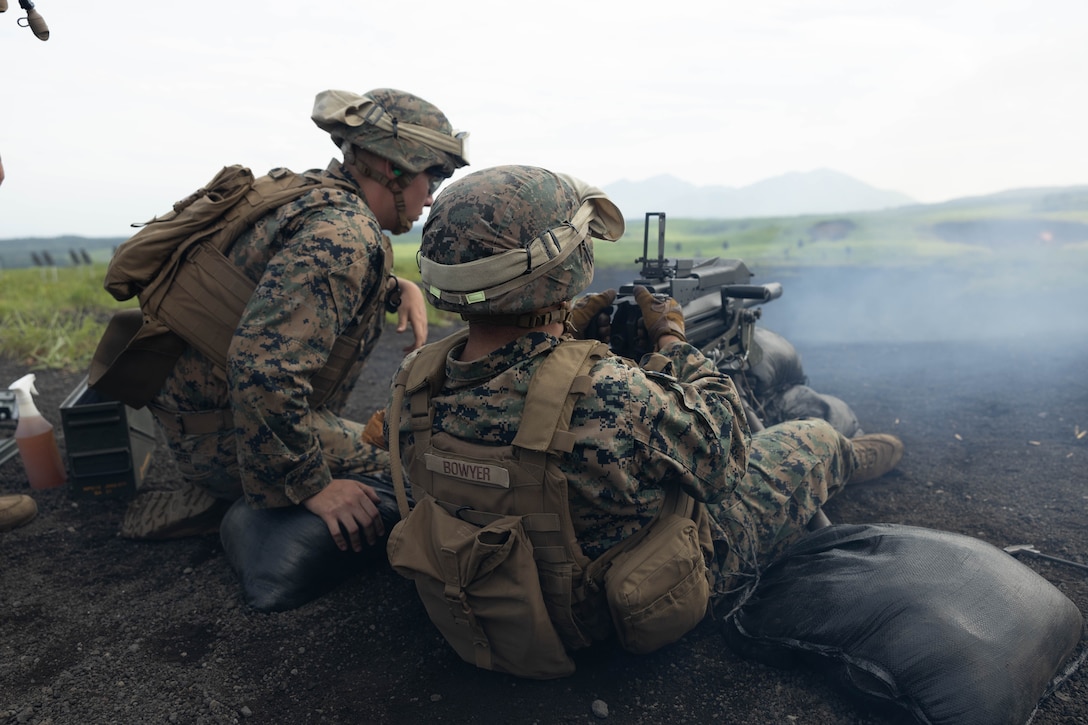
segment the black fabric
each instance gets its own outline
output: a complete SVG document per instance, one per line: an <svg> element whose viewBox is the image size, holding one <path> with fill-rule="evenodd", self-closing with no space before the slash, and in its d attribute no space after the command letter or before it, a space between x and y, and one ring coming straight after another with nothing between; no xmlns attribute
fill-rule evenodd
<svg viewBox="0 0 1088 725"><path fill-rule="evenodd" d="M830 673L852 693L903 708L919 723L958 725L1020 725L1029 721L1041 697L1083 659L1070 660L1082 638L1084 619L1078 608L1053 585L997 547L964 535L891 524L829 526L809 534L764 572L751 597L725 622L725 638L738 653L778 667L808 665Z"/></svg>
<svg viewBox="0 0 1088 725"><path fill-rule="evenodd" d="M761 399L792 386L804 384L808 381L804 373L800 355L792 344L782 336L765 328L757 326L753 328L753 346L761 352L751 368L750 376L754 381L753 385L756 396Z"/></svg>
<svg viewBox="0 0 1088 725"><path fill-rule="evenodd" d="M807 386L800 355L789 341L780 335L761 327L754 327L753 332L753 347L759 350L748 376L753 386L753 393L760 404L763 424L769 426L790 420L805 418L819 418L827 421L844 436L853 437L862 432L855 414L844 401L836 397L819 393Z"/></svg>
<svg viewBox="0 0 1088 725"><path fill-rule="evenodd" d="M252 509L240 498L228 510L220 525L220 536L228 561L240 578L246 603L259 611L282 611L298 607L327 592L366 565L385 560L385 537L372 546L364 544L363 552L339 551L325 523L317 516L301 506L272 509ZM381 498L378 508L388 533L399 519L399 515L392 483L384 478L356 477L377 491Z"/></svg>
<svg viewBox="0 0 1088 725"><path fill-rule="evenodd" d="M842 400L834 396L819 393L805 385L794 385L773 394L763 401L766 424L772 425L786 421L807 418L819 418L827 421L838 431L846 437L854 437L862 432L856 416L850 407Z"/></svg>

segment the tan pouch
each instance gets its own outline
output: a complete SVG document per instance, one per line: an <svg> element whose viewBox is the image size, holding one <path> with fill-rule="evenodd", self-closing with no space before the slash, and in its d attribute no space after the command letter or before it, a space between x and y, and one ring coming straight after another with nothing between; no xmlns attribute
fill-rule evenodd
<svg viewBox="0 0 1088 725"><path fill-rule="evenodd" d="M148 323L139 309L125 309L117 312L112 316L96 349L89 369L88 380L89 387L111 399L119 401L135 409L142 408L156 396L188 344L164 326Z"/></svg>
<svg viewBox="0 0 1088 725"><path fill-rule="evenodd" d="M698 526L691 518L674 514L665 514L651 524L650 530L631 547L615 556L604 577L605 590L614 628L620 643L627 651L638 654L649 653L676 641L699 624L707 612L710 588L703 551L700 545Z"/></svg>
<svg viewBox="0 0 1088 725"><path fill-rule="evenodd" d="M393 528L387 547L390 563L398 573L413 580L431 620L463 660L482 668L534 679L550 679L573 674L575 667L550 619L543 598L533 548L523 528L520 516L504 516L481 528L449 514L433 497L427 496Z"/></svg>

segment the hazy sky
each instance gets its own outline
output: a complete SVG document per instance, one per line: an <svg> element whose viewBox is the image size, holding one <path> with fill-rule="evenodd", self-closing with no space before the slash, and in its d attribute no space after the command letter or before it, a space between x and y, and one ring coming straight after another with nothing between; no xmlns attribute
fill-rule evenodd
<svg viewBox="0 0 1088 725"><path fill-rule="evenodd" d="M337 151L309 119L314 93L330 87L357 91L389 86L414 92L444 109L456 128L471 131L471 170L504 163L535 164L570 173L600 186L667 173L699 185L743 186L782 173L828 167L927 203L1020 187L1088 183L1088 97L1083 79L1088 78L1088 4L1082 0L735 0L653 2L561 0L522 3L506 1L227 0L216 3L166 3L149 0L35 0L53 35L43 43L15 21L25 13L14 0L0 19L0 151L8 177L0 189L0 236L126 236L131 222L145 221L208 180L224 164L243 163L260 172L277 165L300 170L324 165Z"/></svg>

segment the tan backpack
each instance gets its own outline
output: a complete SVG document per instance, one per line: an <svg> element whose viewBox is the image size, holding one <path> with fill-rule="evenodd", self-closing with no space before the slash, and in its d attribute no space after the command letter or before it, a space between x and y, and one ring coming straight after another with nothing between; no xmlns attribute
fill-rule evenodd
<svg viewBox="0 0 1088 725"><path fill-rule="evenodd" d="M590 390L589 368L609 350L597 341L565 341L551 352L530 381L522 422L511 446L484 446L430 431L434 413L429 399L442 388L446 355L465 338L461 333L423 349L396 379L389 421L393 477L402 516L388 541L389 560L396 571L414 580L429 617L463 659L482 668L538 679L567 676L576 669L569 653L615 633L624 647L633 652L649 652L676 640L700 622L707 610L710 584L704 557L702 507L674 486L654 523L591 562L581 551L571 521L566 478L558 466L556 453L572 451L574 440L568 425L578 398ZM404 395L408 396L415 442L407 453L416 506L409 512L399 452L399 413Z"/></svg>
<svg viewBox="0 0 1088 725"><path fill-rule="evenodd" d="M281 167L257 179L247 167L236 165L223 168L208 184L174 205L171 211L146 223L140 231L121 245L111 260L103 286L119 301L139 296L141 309L120 311L112 317L90 364L89 386L136 409L145 406L157 393L182 352L191 345L212 361L218 371L225 375L226 351L255 284L224 255L235 240L263 215L321 186L358 194L359 188L348 182L313 173L297 174ZM310 404L318 405L329 398L350 370L362 342L357 330L350 330L336 340L329 363L316 375ZM391 271L392 255L386 247L385 274ZM366 305L376 307L382 295L376 294Z"/></svg>

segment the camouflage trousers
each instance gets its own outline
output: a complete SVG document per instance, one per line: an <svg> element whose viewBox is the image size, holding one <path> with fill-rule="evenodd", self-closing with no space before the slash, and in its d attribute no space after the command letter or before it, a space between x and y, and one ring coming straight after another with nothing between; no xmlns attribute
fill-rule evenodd
<svg viewBox="0 0 1088 725"><path fill-rule="evenodd" d="M733 493L718 504L707 505L715 551L716 600L741 591L755 580L759 572L806 532L808 523L827 500L843 488L858 463L851 442L823 419L786 421L753 434L746 476Z"/></svg>
<svg viewBox="0 0 1088 725"><path fill-rule="evenodd" d="M219 499L233 500L245 495L250 503L259 508L288 506L294 503L287 498L281 482L260 480L243 482L238 462L237 447L238 438L232 428L199 435L183 435L169 413L158 406L152 407L179 470L186 482L197 486ZM313 411L313 428L324 459L333 478L351 478L372 476L389 470L389 452L364 442L362 435L365 425L338 416L326 408Z"/></svg>

